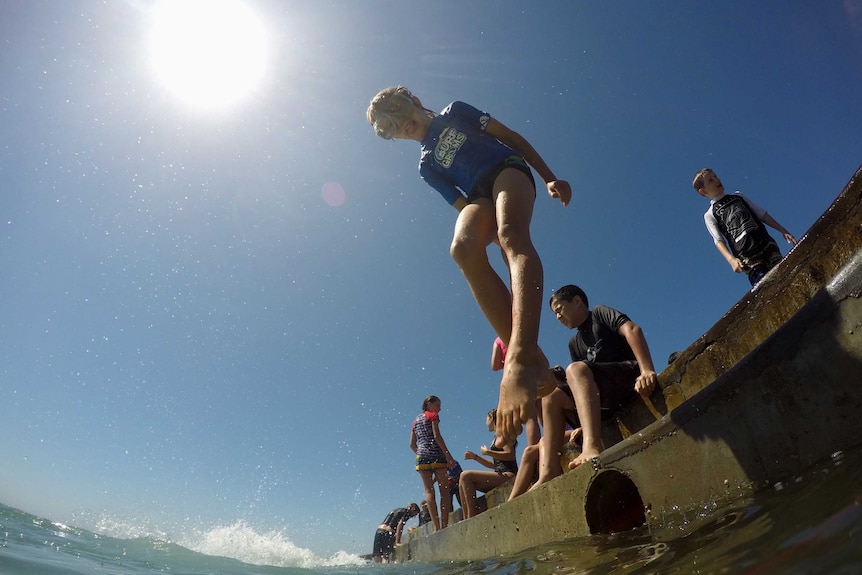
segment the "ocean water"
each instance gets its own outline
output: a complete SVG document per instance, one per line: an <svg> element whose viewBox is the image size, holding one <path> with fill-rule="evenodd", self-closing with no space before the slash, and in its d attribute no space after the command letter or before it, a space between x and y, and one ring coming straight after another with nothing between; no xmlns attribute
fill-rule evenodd
<svg viewBox="0 0 862 575"><path fill-rule="evenodd" d="M0 505L0 575L175 574L182 575L249 574L284 575L501 575L672 574L793 575L862 574L862 450L839 452L801 474L772 483L755 496L721 507L709 504L695 511L667 513L659 525L610 536L592 536L538 548L514 555L467 563L371 565L356 555L341 554L330 558L317 557L275 533L258 533L242 523L204 530L191 541L170 541L163 537L134 532L131 526L105 523L92 531L66 525Z"/></svg>

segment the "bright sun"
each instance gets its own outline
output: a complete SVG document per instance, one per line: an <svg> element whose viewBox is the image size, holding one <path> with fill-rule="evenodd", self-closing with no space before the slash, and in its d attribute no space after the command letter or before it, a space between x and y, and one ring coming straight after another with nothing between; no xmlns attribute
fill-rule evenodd
<svg viewBox="0 0 862 575"><path fill-rule="evenodd" d="M250 8L239 0L160 0L154 8L150 42L151 57L156 72L168 90L189 104L198 107L213 108L226 106L249 94L261 82L267 63L265 27Z"/></svg>

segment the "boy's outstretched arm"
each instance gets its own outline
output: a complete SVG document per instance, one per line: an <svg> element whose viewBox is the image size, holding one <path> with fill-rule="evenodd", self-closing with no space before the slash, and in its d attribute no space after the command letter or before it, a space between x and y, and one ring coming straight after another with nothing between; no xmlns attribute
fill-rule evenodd
<svg viewBox="0 0 862 575"><path fill-rule="evenodd" d="M485 131L523 156L526 161L540 176L548 189L549 195L553 198L559 199L563 206L567 206L571 200L572 192L569 183L564 180L558 180L544 160L528 141L520 135L493 118L491 118L486 127Z"/></svg>
<svg viewBox="0 0 862 575"><path fill-rule="evenodd" d="M794 245L797 243L795 237L791 234L782 226L770 215L766 212L761 219L765 224L780 232L783 236L786 241L792 245Z"/></svg>
<svg viewBox="0 0 862 575"><path fill-rule="evenodd" d="M628 321L619 328L619 333L624 336L632 350L638 363L641 374L636 380L635 385L635 391L643 397L649 397L657 383L657 376L648 346L642 330L638 325L631 321Z"/></svg>

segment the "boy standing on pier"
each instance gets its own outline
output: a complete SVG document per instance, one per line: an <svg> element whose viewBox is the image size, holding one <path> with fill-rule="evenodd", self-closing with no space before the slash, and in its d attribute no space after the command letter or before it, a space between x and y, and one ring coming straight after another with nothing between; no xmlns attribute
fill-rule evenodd
<svg viewBox="0 0 862 575"><path fill-rule="evenodd" d="M756 285L782 258L778 245L766 230L765 224L779 231L788 243L795 245L797 240L768 213L738 192L726 195L721 181L711 169L705 168L696 173L692 185L698 193L710 200L710 207L704 215L705 224L718 250L736 273L746 272L752 286Z"/></svg>

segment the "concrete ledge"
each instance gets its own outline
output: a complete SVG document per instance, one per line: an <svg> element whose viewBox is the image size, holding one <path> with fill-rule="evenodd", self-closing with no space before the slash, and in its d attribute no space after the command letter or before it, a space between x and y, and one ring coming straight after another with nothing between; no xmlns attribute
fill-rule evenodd
<svg viewBox="0 0 862 575"><path fill-rule="evenodd" d="M785 478L836 452L862 444L862 427L858 422L862 399L862 199L860 169L832 205L777 267L659 376L661 390L653 396L654 411L638 401L622 411L616 421L602 429L608 445L631 433L595 460L511 502L494 507L477 516L425 537L415 537L395 549L399 561L463 561L514 553L539 545L594 533L619 531L644 522L660 528L668 513L714 505L754 492L768 483ZM489 501L498 502L498 495L490 491Z"/></svg>

